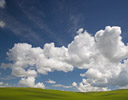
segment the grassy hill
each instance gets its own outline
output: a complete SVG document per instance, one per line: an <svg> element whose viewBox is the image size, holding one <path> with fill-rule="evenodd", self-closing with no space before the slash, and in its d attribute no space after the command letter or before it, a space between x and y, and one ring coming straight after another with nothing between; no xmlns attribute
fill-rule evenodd
<svg viewBox="0 0 128 100"><path fill-rule="evenodd" d="M0 88L0 100L128 100L128 90L120 90L104 92L92 92L84 93L70 92L66 91L52 90L41 89L33 88Z"/></svg>

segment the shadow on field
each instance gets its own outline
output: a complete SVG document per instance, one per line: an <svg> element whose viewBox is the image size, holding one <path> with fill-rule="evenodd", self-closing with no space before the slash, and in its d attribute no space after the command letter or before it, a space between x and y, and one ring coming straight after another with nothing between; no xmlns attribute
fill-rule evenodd
<svg viewBox="0 0 128 100"><path fill-rule="evenodd" d="M103 96L109 96L114 95L118 95L118 93L111 93L102 95Z"/></svg>

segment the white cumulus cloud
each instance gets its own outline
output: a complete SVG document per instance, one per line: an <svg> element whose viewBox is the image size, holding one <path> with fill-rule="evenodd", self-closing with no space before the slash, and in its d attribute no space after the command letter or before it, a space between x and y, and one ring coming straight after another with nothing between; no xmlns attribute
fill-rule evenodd
<svg viewBox="0 0 128 100"><path fill-rule="evenodd" d="M25 78L21 78L20 82L19 80L19 85L26 87L30 87L39 88L43 88L44 90L45 86L44 84L39 82L40 83L35 84L35 77L27 77Z"/></svg>
<svg viewBox="0 0 128 100"><path fill-rule="evenodd" d="M11 70L15 70L15 68L19 68L19 69L23 70L23 68L26 68L30 66L35 66L37 68L37 72L43 74L48 74L46 73L51 72L55 70L59 71L63 71L66 72L71 71L73 70L73 66L64 61L65 60L64 56L66 56L66 53L67 49L65 47L59 48L54 47L54 44L53 43L49 44L45 44L44 49L43 49L39 47L32 47L32 45L25 43L17 43L19 44L15 44L13 48L9 50L8 54L7 52L8 58L10 60L14 62L12 64L7 65L3 63L2 65L1 63L1 67L9 67L13 69Z"/></svg>
<svg viewBox="0 0 128 100"><path fill-rule="evenodd" d="M34 70L28 69L26 72L25 69L21 68L13 68L12 73L13 76L22 77L28 76L29 78L29 76L36 77L37 76L37 72Z"/></svg>
<svg viewBox="0 0 128 100"><path fill-rule="evenodd" d="M45 89L45 85L44 84L39 82L40 83L38 83L33 87L37 88L40 88Z"/></svg>
<svg viewBox="0 0 128 100"><path fill-rule="evenodd" d="M82 82L78 83L80 84L78 86L76 82L71 83L73 84L71 85L76 88L81 92L85 92L96 91L106 91L110 90L106 87L99 87L93 86L86 81L86 79L83 79Z"/></svg>
<svg viewBox="0 0 128 100"><path fill-rule="evenodd" d="M84 73L81 73L80 76L85 77L87 78L82 80L82 82L78 83L74 82L72 85L78 89L80 91L104 91L109 90L109 87L113 87L114 86L119 88L127 86L128 82L128 69L127 71L128 63L128 45L125 45L122 40L121 33L121 28L117 26L109 27L111 26L106 26L104 30L100 30L93 36L86 31L82 28L77 31L78 34L74 37L74 40L70 43L68 44L67 48L63 46L61 47L55 47L54 43L46 43L43 48L37 47L32 47L32 45L25 43L19 43L14 45L14 47L7 52L8 59L12 62L7 64L3 63L1 64L1 68L10 68L12 69L12 73L13 75L18 77L22 77L19 83L25 84L31 86L35 86L34 81L35 83L35 78L37 75L37 73L44 74L48 74L48 72L53 72L54 70L67 72L72 71L73 71L74 67L81 69L88 70ZM55 84L54 86L58 86L62 87L63 86L59 84ZM28 78L23 78L26 77Z"/></svg>

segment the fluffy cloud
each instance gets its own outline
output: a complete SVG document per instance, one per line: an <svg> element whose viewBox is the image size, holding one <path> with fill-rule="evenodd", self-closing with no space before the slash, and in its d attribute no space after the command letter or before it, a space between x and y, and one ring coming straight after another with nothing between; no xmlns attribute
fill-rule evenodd
<svg viewBox="0 0 128 100"><path fill-rule="evenodd" d="M44 84L39 82L40 83L38 83L33 87L37 88L41 88L45 89L45 85Z"/></svg>
<svg viewBox="0 0 128 100"><path fill-rule="evenodd" d="M14 71L16 67L17 68L28 68L29 66L33 67L34 65L37 69L37 73L38 72L42 74L47 74L47 72L51 72L55 70L59 71L63 71L66 72L71 71L73 70L73 66L64 61L65 60L66 52L67 49L65 47L59 48L54 47L54 43L49 44L45 44L44 49L43 49L39 47L33 47L29 44L25 43L17 43L19 44L15 44L13 48L9 50L8 54L7 52L8 58L11 61L13 61L13 64L9 64L9 66L5 64L2 64L1 68L2 67L7 66L13 69Z"/></svg>
<svg viewBox="0 0 128 100"><path fill-rule="evenodd" d="M89 68L87 68L88 70L84 73L80 74L80 76L85 77L87 78L86 81L86 83L84 78L84 83L83 80L79 84L79 86L76 86L76 83L75 86L76 88L81 91L97 91L108 90L108 87L112 87L113 86L121 88L122 87L127 85L128 83L128 75L127 77L128 72L127 70L128 62L127 57L128 59L128 46L126 45L122 42L121 31L120 27L112 27L108 26L104 29L106 30L101 30L97 32L94 38L95 38L95 42L91 48L91 53L93 50L93 54L90 58L88 65ZM87 51L86 53L88 53Z"/></svg>
<svg viewBox="0 0 128 100"><path fill-rule="evenodd" d="M108 91L109 89L105 87L99 87L93 86L86 81L86 79L83 79L82 82L79 83L79 87L75 81L74 83L73 81L72 86L76 88L80 91L83 92L96 91Z"/></svg>
<svg viewBox="0 0 128 100"><path fill-rule="evenodd" d="M78 85L76 84L78 83L74 82L73 81L72 86L76 87Z"/></svg>
<svg viewBox="0 0 128 100"><path fill-rule="evenodd" d="M48 79L50 80L46 81L47 83L54 84L57 82L53 80Z"/></svg>
<svg viewBox="0 0 128 100"><path fill-rule="evenodd" d="M37 76L37 72L34 70L29 69L26 71L22 68L13 68L12 73L13 76L22 77L28 76L29 78L29 76L36 77Z"/></svg>
<svg viewBox="0 0 128 100"><path fill-rule="evenodd" d="M3 85L3 82L0 82L0 85Z"/></svg>
<svg viewBox="0 0 128 100"><path fill-rule="evenodd" d="M39 82L40 83L35 84L35 78L33 77L28 77L26 78L21 78L20 82L19 80L19 85L26 87L32 87L39 88L43 88L44 90L45 86L44 84Z"/></svg>
<svg viewBox="0 0 128 100"><path fill-rule="evenodd" d="M120 27L112 27L108 26L104 29L106 30L101 30L96 33L95 37L97 42L96 43L97 51L98 49L100 53L105 57L112 62L118 62L124 58L128 57L128 46L125 46L123 42L122 41L122 37L119 35L121 35L121 31Z"/></svg>
<svg viewBox="0 0 128 100"><path fill-rule="evenodd" d="M113 27L108 26L103 30L99 30L101 31L96 32L95 36L90 35L86 30L85 32L82 28L77 31L78 34L75 36L73 41L69 44L68 44L67 48L63 46L61 47L55 47L54 43L46 43L43 48L37 47L32 47L32 45L25 43L21 43L15 44L13 48L9 50L7 54L8 58L12 63L6 64L2 63L1 66L3 68L11 68L12 70L12 74L15 76L19 77L23 77L20 81L19 83L22 84L30 86L35 86L35 78L37 75L37 73L44 74L46 74L55 70L60 71L69 72L67 71L72 71L75 67L81 69L87 69L86 73L81 73L80 76L85 77L87 78L82 80L79 84L78 86L76 82L75 83L74 81L72 85L78 89L80 91L102 91L109 90L108 86L109 87L110 87L114 86L119 88L127 86L128 82L128 72L127 68L128 64L128 45L125 45L122 40L121 33L121 28L117 26L113 26ZM62 87L63 86L59 84L55 84L54 86L58 86ZM28 78L23 78L26 77ZM30 80L30 85L29 83Z"/></svg>
<svg viewBox="0 0 128 100"><path fill-rule="evenodd" d="M6 25L4 21L0 21L0 28L4 28L5 24Z"/></svg>
<svg viewBox="0 0 128 100"><path fill-rule="evenodd" d="M86 31L82 33L81 34L80 32L82 32L81 29L77 32L79 32L79 34L76 36L75 37L73 41L68 45L68 56L69 54L68 62L72 64L72 65L77 67L81 69L84 69L89 68L89 64L91 63L92 57L93 57L95 53L94 46L95 41L93 36L92 36L88 33Z"/></svg>
<svg viewBox="0 0 128 100"><path fill-rule="evenodd" d="M0 8L5 8L6 1L4 0L0 0Z"/></svg>
<svg viewBox="0 0 128 100"><path fill-rule="evenodd" d="M46 81L48 83L53 84L52 87L57 87L68 88L72 88L72 86L67 86L60 84L56 84L56 81L48 79L50 80Z"/></svg>
<svg viewBox="0 0 128 100"><path fill-rule="evenodd" d="M60 84L56 84L51 86L56 87L68 88L72 88L72 86L67 86Z"/></svg>
<svg viewBox="0 0 128 100"><path fill-rule="evenodd" d="M26 78L21 78L21 80L19 82L20 85L28 87L34 87L35 83L35 78L33 77L30 77Z"/></svg>

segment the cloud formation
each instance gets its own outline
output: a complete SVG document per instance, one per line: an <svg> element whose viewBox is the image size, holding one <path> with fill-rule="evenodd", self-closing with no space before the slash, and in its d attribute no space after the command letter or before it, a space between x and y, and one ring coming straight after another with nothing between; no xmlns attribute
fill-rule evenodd
<svg viewBox="0 0 128 100"><path fill-rule="evenodd" d="M0 82L0 85L3 85L3 82Z"/></svg>
<svg viewBox="0 0 128 100"><path fill-rule="evenodd" d="M68 88L72 88L72 86L68 86L60 84L56 84L51 86L56 87Z"/></svg>
<svg viewBox="0 0 128 100"><path fill-rule="evenodd" d="M52 84L56 84L56 81L49 79L49 80L45 82Z"/></svg>
<svg viewBox="0 0 128 100"><path fill-rule="evenodd" d="M5 8L6 1L4 0L0 0L0 8Z"/></svg>
<svg viewBox="0 0 128 100"><path fill-rule="evenodd" d="M88 83L86 79L82 79L82 83L81 81L78 86L76 82L74 82L73 81L72 86L79 90L81 92L85 92L98 91L106 91L110 90L106 87L101 87L93 86L89 83Z"/></svg>
<svg viewBox="0 0 128 100"><path fill-rule="evenodd" d="M9 50L7 54L8 58L12 63L6 64L2 63L1 66L3 68L11 68L12 70L12 74L15 76L20 77L24 77L19 81L20 85L21 83L27 86L35 86L35 78L37 75L37 73L44 74L48 74L48 72L53 72L54 70L67 72L69 71L73 71L74 67L78 68L79 69L87 69L86 73L81 73L80 76L85 77L79 84L78 86L76 82L75 83L74 81L72 85L78 89L78 90L83 92L90 91L104 91L109 90L109 87L119 87L117 88L125 87L128 83L128 75L127 77L128 72L127 68L128 64L128 45L125 45L122 40L121 33L121 28L117 26L109 27L111 26L106 26L104 30L100 30L96 32L95 36L92 36L86 31L82 28L77 31L78 34L74 37L74 40L69 44L68 44L67 48L63 46L61 47L55 47L54 43L46 43L43 48L37 47L32 47L32 45L25 43L21 43L15 44L13 48ZM29 81L31 81L31 84L29 84ZM60 85L55 85L58 86L62 86ZM23 78L26 77L28 78ZM28 83L27 85L25 84Z"/></svg>
<svg viewBox="0 0 128 100"><path fill-rule="evenodd" d="M49 79L50 80L46 81L47 83L52 84L52 87L57 87L68 88L72 88L74 86L68 86L60 84L56 84L56 81Z"/></svg>
<svg viewBox="0 0 128 100"><path fill-rule="evenodd" d="M0 87L8 87L9 84L8 83L0 82Z"/></svg>
<svg viewBox="0 0 128 100"><path fill-rule="evenodd" d="M44 90L45 86L44 84L39 82L40 83L35 84L35 78L33 77L28 77L26 78L21 78L20 82L19 80L19 85L27 87L32 87L39 88L43 88Z"/></svg>
<svg viewBox="0 0 128 100"><path fill-rule="evenodd" d="M4 21L0 21L0 28L4 28L5 24L6 25Z"/></svg>

